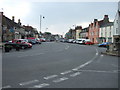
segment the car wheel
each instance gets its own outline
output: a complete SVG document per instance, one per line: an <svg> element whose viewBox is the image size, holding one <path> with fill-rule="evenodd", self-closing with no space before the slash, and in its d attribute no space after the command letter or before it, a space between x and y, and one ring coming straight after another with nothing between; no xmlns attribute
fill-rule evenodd
<svg viewBox="0 0 120 90"><path fill-rule="evenodd" d="M23 49L27 48L25 46L21 46L22 50Z"/></svg>

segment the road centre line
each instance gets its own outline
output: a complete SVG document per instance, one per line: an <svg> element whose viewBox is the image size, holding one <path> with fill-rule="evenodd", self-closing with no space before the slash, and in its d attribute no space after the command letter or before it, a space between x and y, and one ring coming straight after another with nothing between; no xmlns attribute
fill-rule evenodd
<svg viewBox="0 0 120 90"><path fill-rule="evenodd" d="M77 70L82 68L92 62L92 60L91 60L87 62L71 70L76 71L77 71Z"/></svg>
<svg viewBox="0 0 120 90"><path fill-rule="evenodd" d="M68 49L70 47L68 46L64 49Z"/></svg>
<svg viewBox="0 0 120 90"><path fill-rule="evenodd" d="M42 88L51 85L47 83L43 83L43 84L35 85L32 88ZM31 88L31 87L30 88Z"/></svg>
<svg viewBox="0 0 120 90"><path fill-rule="evenodd" d="M57 77L59 75L53 75L49 76L43 78L46 80L51 79Z"/></svg>
<svg viewBox="0 0 120 90"><path fill-rule="evenodd" d="M72 72L73 71L69 70L61 73L60 74L64 75Z"/></svg>
<svg viewBox="0 0 120 90"><path fill-rule="evenodd" d="M66 80L70 78L64 77L62 78L60 78L52 81L55 83L58 83Z"/></svg>
<svg viewBox="0 0 120 90"><path fill-rule="evenodd" d="M81 74L81 72L77 72L72 74L69 76L73 77L77 76Z"/></svg>
<svg viewBox="0 0 120 90"><path fill-rule="evenodd" d="M29 85L29 84L38 83L40 81L38 80L32 80L30 81L19 83L20 86Z"/></svg>

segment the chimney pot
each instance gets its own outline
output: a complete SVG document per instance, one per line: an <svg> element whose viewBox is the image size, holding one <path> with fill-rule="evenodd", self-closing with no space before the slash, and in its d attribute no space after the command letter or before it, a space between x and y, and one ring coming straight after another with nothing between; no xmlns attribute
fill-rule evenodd
<svg viewBox="0 0 120 90"><path fill-rule="evenodd" d="M12 16L12 20L13 22L15 17L13 16Z"/></svg>
<svg viewBox="0 0 120 90"><path fill-rule="evenodd" d="M108 18L108 15L104 15L104 18Z"/></svg>

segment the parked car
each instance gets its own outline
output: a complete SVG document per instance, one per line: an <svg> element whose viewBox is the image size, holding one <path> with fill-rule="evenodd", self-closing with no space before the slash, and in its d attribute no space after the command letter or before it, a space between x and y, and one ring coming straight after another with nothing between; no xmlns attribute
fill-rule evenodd
<svg viewBox="0 0 120 90"><path fill-rule="evenodd" d="M94 43L90 41L86 41L85 44L86 45L93 45Z"/></svg>
<svg viewBox="0 0 120 90"><path fill-rule="evenodd" d="M73 43L76 43L77 40L73 40Z"/></svg>
<svg viewBox="0 0 120 90"><path fill-rule="evenodd" d="M70 39L69 38L68 43L73 43L73 40L75 39Z"/></svg>
<svg viewBox="0 0 120 90"><path fill-rule="evenodd" d="M40 38L41 42L46 42L46 39L44 38Z"/></svg>
<svg viewBox="0 0 120 90"><path fill-rule="evenodd" d="M32 48L32 44L28 43L27 39L14 39L13 41L12 39L12 44L15 48L17 44L18 45L21 46L19 47L23 49L28 48ZM10 43L9 42L9 44L10 44Z"/></svg>
<svg viewBox="0 0 120 90"><path fill-rule="evenodd" d="M41 44L41 40L39 38L35 38L35 40L37 44Z"/></svg>
<svg viewBox="0 0 120 90"><path fill-rule="evenodd" d="M27 39L29 43L33 44L32 45L36 44L36 41L33 39Z"/></svg>
<svg viewBox="0 0 120 90"><path fill-rule="evenodd" d="M98 44L98 47L106 47L112 43L109 42L105 42L101 44Z"/></svg>
<svg viewBox="0 0 120 90"><path fill-rule="evenodd" d="M78 44L85 44L85 42L91 41L88 39L77 39L76 42Z"/></svg>

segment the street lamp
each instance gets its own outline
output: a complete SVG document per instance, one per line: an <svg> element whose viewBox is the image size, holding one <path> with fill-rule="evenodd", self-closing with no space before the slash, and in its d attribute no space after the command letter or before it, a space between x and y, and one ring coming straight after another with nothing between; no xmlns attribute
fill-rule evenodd
<svg viewBox="0 0 120 90"><path fill-rule="evenodd" d="M44 16L40 15L40 33L41 31L41 26L42 18L46 18Z"/></svg>

